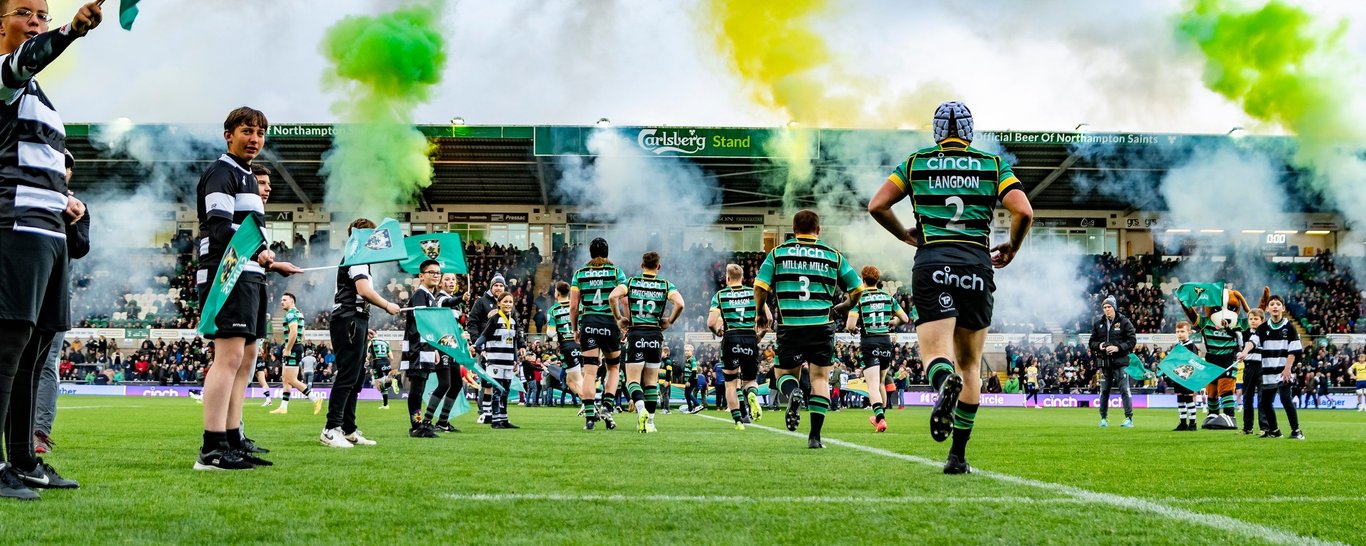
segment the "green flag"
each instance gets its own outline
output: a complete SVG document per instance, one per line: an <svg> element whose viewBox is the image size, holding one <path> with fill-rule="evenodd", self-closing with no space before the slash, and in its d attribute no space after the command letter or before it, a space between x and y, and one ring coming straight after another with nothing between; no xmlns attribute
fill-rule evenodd
<svg viewBox="0 0 1366 546"><path fill-rule="evenodd" d="M207 336L217 333L216 317L234 288L243 270L257 250L263 246L265 242L261 229L254 216L248 215L233 235L213 279L209 293L202 311L198 331Z"/></svg>
<svg viewBox="0 0 1366 546"><path fill-rule="evenodd" d="M1207 362L1183 346L1178 344L1172 348L1166 357L1158 365L1160 371L1172 380L1193 391L1198 391L1225 372L1225 369Z"/></svg>
<svg viewBox="0 0 1366 546"><path fill-rule="evenodd" d="M1130 352L1129 359L1129 365L1125 371L1134 379L1141 382L1145 380L1147 376L1147 370L1140 358Z"/></svg>
<svg viewBox="0 0 1366 546"><path fill-rule="evenodd" d="M405 245L401 244L402 238L401 228L397 220L386 218L375 229L358 229L352 233L347 242L342 267L405 260L408 255Z"/></svg>
<svg viewBox="0 0 1366 546"><path fill-rule="evenodd" d="M1183 283L1176 290L1176 297L1185 307L1192 308L1203 306L1220 307L1224 305L1223 297L1224 283Z"/></svg>
<svg viewBox="0 0 1366 546"><path fill-rule="evenodd" d="M453 358L456 362L496 388L502 390L501 385L482 368L471 354L463 335L463 330L457 320L453 309L441 307L415 308L412 313L422 340L437 350Z"/></svg>
<svg viewBox="0 0 1366 546"><path fill-rule="evenodd" d="M119 12L119 20L122 28L130 31L133 23L138 14L138 9L136 5L140 0L121 0Z"/></svg>
<svg viewBox="0 0 1366 546"><path fill-rule="evenodd" d="M406 272L414 274L419 273L421 263L429 259L434 259L441 263L442 273L451 273L464 274L468 272L463 245L460 235L456 233L435 233L422 235L414 235L403 238L407 257L400 263L400 267Z"/></svg>

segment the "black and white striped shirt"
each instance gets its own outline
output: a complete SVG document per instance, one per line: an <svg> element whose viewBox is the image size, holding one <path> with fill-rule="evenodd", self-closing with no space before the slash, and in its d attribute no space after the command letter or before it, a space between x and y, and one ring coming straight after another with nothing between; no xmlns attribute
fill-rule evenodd
<svg viewBox="0 0 1366 546"><path fill-rule="evenodd" d="M487 366L516 366L518 357L518 350L524 345L514 317L508 315L506 322L501 315L495 313L487 322L480 337L484 343L482 347Z"/></svg>
<svg viewBox="0 0 1366 546"><path fill-rule="evenodd" d="M262 232L263 240L270 240L265 229L264 203L260 197L256 178L252 175L247 163L229 154L223 154L201 177L197 187L197 212L200 236L198 242L199 268L196 272L196 284L202 285L210 281L240 224L249 216L254 217ZM264 243L244 266L242 280L264 280L265 270L255 261L256 253L265 248Z"/></svg>
<svg viewBox="0 0 1366 546"><path fill-rule="evenodd" d="M64 151L66 136L63 122L35 78L36 74L50 64L78 37L67 24L58 29L41 34L27 40L14 52L0 56L0 127L0 205L0 228L58 238L66 238L63 213L67 205L67 189Z"/></svg>
<svg viewBox="0 0 1366 546"><path fill-rule="evenodd" d="M418 329L416 318L410 313L406 313L405 334L403 344L403 360L408 363L420 363L433 366L437 361L437 351L422 340L421 334ZM406 303L405 307L419 308L436 306L438 298L424 286L419 285L414 291Z"/></svg>
<svg viewBox="0 0 1366 546"><path fill-rule="evenodd" d="M1270 320L1258 327L1253 337L1254 345L1260 348L1262 368L1262 376L1261 380L1263 387L1273 387L1279 385L1281 381L1281 374L1284 370L1288 360L1288 355L1295 355L1297 359L1303 355L1303 348L1297 332L1287 317L1278 325L1274 325Z"/></svg>

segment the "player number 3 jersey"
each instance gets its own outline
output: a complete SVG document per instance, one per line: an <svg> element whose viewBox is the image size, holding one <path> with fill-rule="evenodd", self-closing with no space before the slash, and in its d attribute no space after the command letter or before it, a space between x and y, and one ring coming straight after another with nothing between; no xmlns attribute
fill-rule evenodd
<svg viewBox="0 0 1366 546"><path fill-rule="evenodd" d="M769 252L761 266L754 285L770 290L776 296L778 311L778 326L826 326L831 322L830 311L845 292L858 292L862 286L861 279L841 254L815 237L798 236L778 246Z"/></svg>

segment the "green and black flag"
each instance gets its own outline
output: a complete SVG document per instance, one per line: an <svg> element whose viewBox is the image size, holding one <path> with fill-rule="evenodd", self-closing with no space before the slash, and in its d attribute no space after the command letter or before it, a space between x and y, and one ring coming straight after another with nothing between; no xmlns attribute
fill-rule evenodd
<svg viewBox="0 0 1366 546"><path fill-rule="evenodd" d="M467 343L463 336L464 332L456 318L454 310L442 307L422 307L412 311L422 341L454 359L456 363L468 369L487 383L502 391L502 386L482 368L471 354Z"/></svg>
<svg viewBox="0 0 1366 546"><path fill-rule="evenodd" d="M422 235L414 235L403 238L407 256L399 265L406 272L414 274L419 273L421 264L428 259L436 260L440 262L443 273L467 274L468 270L462 241L460 235L456 233L435 233Z"/></svg>
<svg viewBox="0 0 1366 546"><path fill-rule="evenodd" d="M231 239L218 268L214 275L210 290L202 312L198 330L202 335L209 336L217 333L216 317L234 288L244 268L254 255L265 243L262 232L254 216L248 215L242 222Z"/></svg>
<svg viewBox="0 0 1366 546"><path fill-rule="evenodd" d="M1174 382L1178 383L1192 391L1198 391L1225 372L1225 368L1219 367L1204 360L1181 344L1174 346L1168 354L1158 365L1160 371Z"/></svg>
<svg viewBox="0 0 1366 546"><path fill-rule="evenodd" d="M406 259L408 255L404 244L400 225L397 220L385 218L375 229L358 229L353 231L346 244L342 267L357 265L399 261Z"/></svg>
<svg viewBox="0 0 1366 546"><path fill-rule="evenodd" d="M1175 292L1178 300L1187 308L1194 308L1203 306L1220 307L1224 305L1223 297L1225 284L1221 283L1182 283Z"/></svg>

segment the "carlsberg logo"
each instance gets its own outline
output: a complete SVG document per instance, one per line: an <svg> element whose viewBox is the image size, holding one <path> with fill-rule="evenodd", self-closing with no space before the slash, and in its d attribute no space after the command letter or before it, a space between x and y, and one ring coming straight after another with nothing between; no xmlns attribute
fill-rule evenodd
<svg viewBox="0 0 1366 546"><path fill-rule="evenodd" d="M705 136L696 134L696 129L689 129L686 134L679 130L642 129L639 133L637 139L640 147L656 154L671 152L685 154L694 154L702 151L706 148L707 140Z"/></svg>

